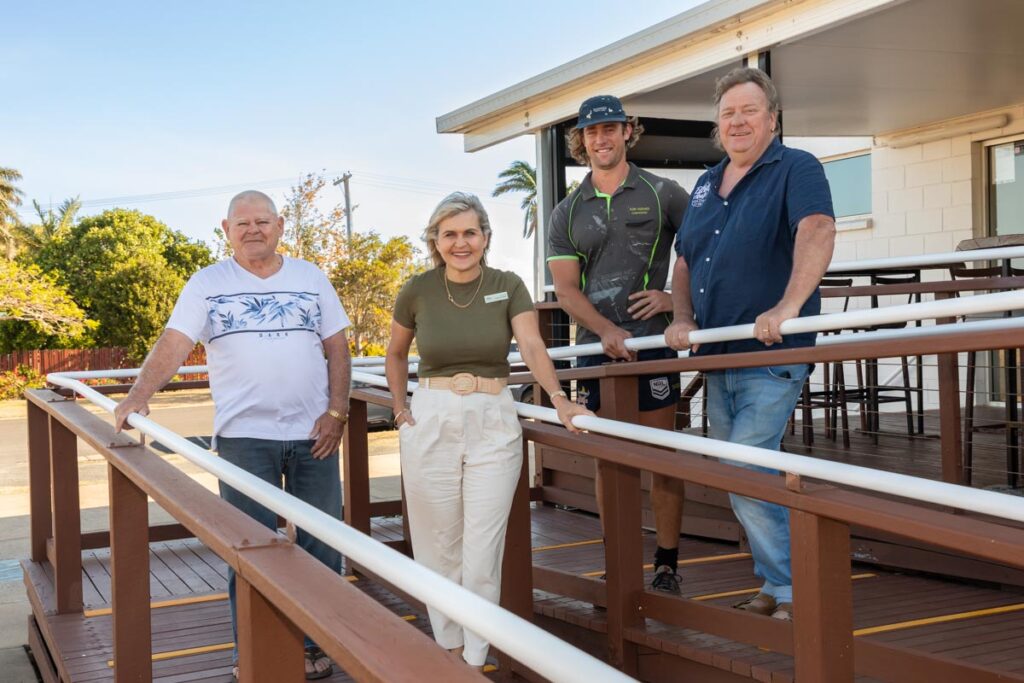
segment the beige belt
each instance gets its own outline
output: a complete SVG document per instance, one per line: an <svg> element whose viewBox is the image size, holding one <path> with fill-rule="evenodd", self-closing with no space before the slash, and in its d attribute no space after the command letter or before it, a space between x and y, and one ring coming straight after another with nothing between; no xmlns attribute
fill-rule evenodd
<svg viewBox="0 0 1024 683"><path fill-rule="evenodd" d="M419 379L418 383L420 387L431 389L447 389L458 395L465 395L476 392L496 395L501 393L507 386L507 378L488 378L475 376L469 373L458 373L451 377L432 377Z"/></svg>

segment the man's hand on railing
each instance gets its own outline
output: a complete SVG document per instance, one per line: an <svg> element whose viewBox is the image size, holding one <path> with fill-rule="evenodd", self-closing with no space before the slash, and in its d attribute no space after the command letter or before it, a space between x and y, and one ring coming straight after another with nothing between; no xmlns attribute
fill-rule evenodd
<svg viewBox="0 0 1024 683"><path fill-rule="evenodd" d="M699 329L698 325L691 319L676 318L665 331L665 343L671 348L675 350L684 350L688 349L693 352L696 352L700 345L690 343L689 338L690 333Z"/></svg>
<svg viewBox="0 0 1024 683"><path fill-rule="evenodd" d="M125 422L131 413L137 413L143 416L147 416L150 411L147 401L138 398L129 393L123 400L118 403L114 411L114 421L115 431L119 432L126 428L131 429L132 427Z"/></svg>
<svg viewBox="0 0 1024 683"><path fill-rule="evenodd" d="M767 346L771 346L775 343L781 343L783 339L780 329L782 323L799 315L799 307L794 307L783 302L759 315L755 321L755 337Z"/></svg>
<svg viewBox="0 0 1024 683"><path fill-rule="evenodd" d="M636 359L636 354L625 347L625 340L633 337L633 335L627 331L615 325L611 325L608 329L600 334L601 343L604 354L613 359L631 361Z"/></svg>

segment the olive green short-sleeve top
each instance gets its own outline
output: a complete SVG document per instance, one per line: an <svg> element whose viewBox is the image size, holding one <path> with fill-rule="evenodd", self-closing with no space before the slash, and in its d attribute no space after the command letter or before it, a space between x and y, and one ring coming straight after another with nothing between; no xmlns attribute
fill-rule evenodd
<svg viewBox="0 0 1024 683"><path fill-rule="evenodd" d="M414 330L420 360L418 372L419 377L445 377L465 372L483 377L502 378L509 376L510 368L507 358L512 337L511 319L521 313L533 310L532 300L522 280L514 273L484 266L480 278L467 283L447 282L453 299L460 305L472 301L467 308L460 308L449 302L444 280L444 267L438 267L413 277L402 288L395 303L394 320L405 328Z"/></svg>

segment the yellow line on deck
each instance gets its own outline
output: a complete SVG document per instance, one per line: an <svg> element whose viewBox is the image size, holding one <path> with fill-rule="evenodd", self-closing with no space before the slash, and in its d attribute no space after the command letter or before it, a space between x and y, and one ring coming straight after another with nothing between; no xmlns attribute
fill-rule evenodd
<svg viewBox="0 0 1024 683"><path fill-rule="evenodd" d="M1024 610L1024 602L997 607L943 615L854 630L853 635L860 636L906 629L927 625L945 623L979 617L1014 612Z"/></svg>
<svg viewBox="0 0 1024 683"><path fill-rule="evenodd" d="M721 598L752 594L759 592L760 588L750 588L716 593L699 595L689 598L695 601L704 601ZM851 576L851 580L856 580L874 577L877 575L869 572L861 574L856 574Z"/></svg>
<svg viewBox="0 0 1024 683"><path fill-rule="evenodd" d="M749 553L732 553L730 554L717 555L686 559L677 561L677 566L683 566L712 563L737 559L743 559L751 557ZM605 570L598 570L581 574L581 576L588 577L599 576L605 573ZM644 570L654 569L654 564L646 564L642 566Z"/></svg>
<svg viewBox="0 0 1024 683"><path fill-rule="evenodd" d="M235 642L230 642L162 652L153 654L151 659L155 662L181 657L189 656L214 652L230 650L234 648ZM410 622L417 619L416 615L411 614L400 617L405 621ZM107 660L107 667L114 667L114 660Z"/></svg>
<svg viewBox="0 0 1024 683"><path fill-rule="evenodd" d="M220 601L226 600L228 596L226 592L206 595L185 597L159 601L155 601L150 604L151 609L156 609L175 606ZM113 612L111 607L83 611L84 617L93 617L109 615Z"/></svg>
<svg viewBox="0 0 1024 683"><path fill-rule="evenodd" d="M151 602L150 609L157 609L192 604L198 604L210 602L222 601L227 599L228 593L216 593L207 595L185 597ZM83 611L83 616L87 618L94 617L103 616L112 614L112 607L107 607ZM358 577L350 575L344 577L346 581L353 582L358 581Z"/></svg>
<svg viewBox="0 0 1024 683"><path fill-rule="evenodd" d="M588 540L536 547L531 549L533 553L551 550L589 545L599 544L603 542L603 539L596 539Z"/></svg>

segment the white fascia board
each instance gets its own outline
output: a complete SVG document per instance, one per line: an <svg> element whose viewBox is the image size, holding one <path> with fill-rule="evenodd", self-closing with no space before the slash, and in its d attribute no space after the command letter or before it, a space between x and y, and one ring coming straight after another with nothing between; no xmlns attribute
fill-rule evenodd
<svg viewBox="0 0 1024 683"><path fill-rule="evenodd" d="M711 0L696 7L538 75L436 118L437 133L461 133L511 108L519 108L525 103L558 89L627 63L649 52L658 50L681 39L699 37L702 33L718 30L718 24L732 20L737 16L794 0Z"/></svg>
<svg viewBox="0 0 1024 683"><path fill-rule="evenodd" d="M659 88L731 63L738 64L745 55L802 37L888 7L903 3L908 0L787 0L773 5L771 11L736 15L718 26L661 46L642 55L582 76L556 89L549 89L532 98L515 102L500 113L457 127L442 127L442 120L438 119L438 132L463 133L465 151L473 152L527 133L531 133L573 116L582 100L599 92L608 92L624 98Z"/></svg>

